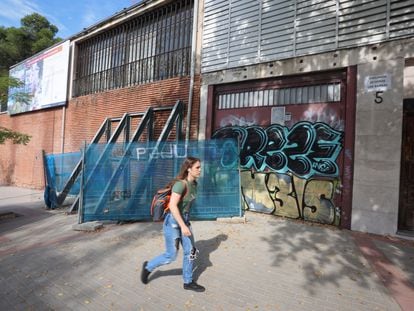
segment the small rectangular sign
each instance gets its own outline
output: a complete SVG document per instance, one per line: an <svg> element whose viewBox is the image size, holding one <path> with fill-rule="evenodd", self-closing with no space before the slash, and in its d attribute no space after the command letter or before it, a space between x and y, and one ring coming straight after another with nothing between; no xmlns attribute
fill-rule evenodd
<svg viewBox="0 0 414 311"><path fill-rule="evenodd" d="M283 107L272 107L271 112L271 124L274 124L285 125L285 107L281 106Z"/></svg>
<svg viewBox="0 0 414 311"><path fill-rule="evenodd" d="M390 87L391 89L391 80L389 75L387 74L382 74L384 75L367 76L365 79L365 88L366 92L370 92L383 91L381 92L387 91Z"/></svg>

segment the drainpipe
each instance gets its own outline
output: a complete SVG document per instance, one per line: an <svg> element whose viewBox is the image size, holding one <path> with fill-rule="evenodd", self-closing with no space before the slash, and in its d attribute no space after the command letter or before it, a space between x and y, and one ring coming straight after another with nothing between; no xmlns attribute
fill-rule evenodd
<svg viewBox="0 0 414 311"><path fill-rule="evenodd" d="M66 108L67 107L63 106L62 111L62 120L61 137L61 152L63 155L64 151L64 147L65 133L65 122Z"/></svg>
<svg viewBox="0 0 414 311"><path fill-rule="evenodd" d="M188 101L187 114L186 131L186 135L185 139L188 143L190 136L190 128L192 107L192 103L195 73L196 51L197 36L198 22L198 12L199 2L198 0L194 0L193 17L193 22L192 41L191 56L190 79L189 94Z"/></svg>

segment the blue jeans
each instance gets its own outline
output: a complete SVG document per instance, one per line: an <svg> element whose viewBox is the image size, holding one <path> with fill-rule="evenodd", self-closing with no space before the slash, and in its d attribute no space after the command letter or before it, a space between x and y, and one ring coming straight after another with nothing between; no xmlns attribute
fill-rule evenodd
<svg viewBox="0 0 414 311"><path fill-rule="evenodd" d="M166 249L164 253L154 258L147 263L146 269L151 272L155 269L160 266L169 264L175 260L177 256L178 251L178 247L180 240L183 250L183 279L184 283L192 283L193 267L193 262L190 258L191 251L193 247L191 237L188 237L181 234L181 230L178 224L174 218L171 213L168 213L164 219L163 228L165 244ZM191 226L189 228L191 231Z"/></svg>

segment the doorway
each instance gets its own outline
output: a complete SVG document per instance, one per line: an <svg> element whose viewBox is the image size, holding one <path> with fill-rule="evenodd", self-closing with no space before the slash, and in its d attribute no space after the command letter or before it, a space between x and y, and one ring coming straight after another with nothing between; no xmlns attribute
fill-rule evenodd
<svg viewBox="0 0 414 311"><path fill-rule="evenodd" d="M404 231L410 231L410 233L414 233L414 99L404 99L402 144L401 167L400 187L399 206L399 218L398 229Z"/></svg>
<svg viewBox="0 0 414 311"><path fill-rule="evenodd" d="M219 138L234 138L239 140L242 194L244 209L273 215L338 226L345 229L350 229L352 194L352 176L348 173L353 171L352 154L345 155L345 150L353 150L354 128L356 66L347 69L279 77L219 85L209 88L209 109L207 115L206 137Z"/></svg>

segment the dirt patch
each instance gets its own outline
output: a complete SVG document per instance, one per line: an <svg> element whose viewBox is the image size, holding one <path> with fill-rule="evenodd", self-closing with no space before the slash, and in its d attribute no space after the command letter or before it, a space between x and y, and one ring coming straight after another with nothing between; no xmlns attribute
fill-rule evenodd
<svg viewBox="0 0 414 311"><path fill-rule="evenodd" d="M4 213L0 213L0 221L2 220L15 218L19 217L23 216L22 215L12 212L2 212Z"/></svg>

